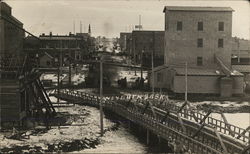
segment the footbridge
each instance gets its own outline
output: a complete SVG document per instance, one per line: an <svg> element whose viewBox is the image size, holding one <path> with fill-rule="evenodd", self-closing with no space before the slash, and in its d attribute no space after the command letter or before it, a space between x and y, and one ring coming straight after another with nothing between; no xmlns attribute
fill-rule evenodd
<svg viewBox="0 0 250 154"><path fill-rule="evenodd" d="M133 95L113 96L100 98L99 96L75 90L60 90L59 96L56 91L51 94L61 99L73 102L77 104L87 105L97 107L102 105L104 109L115 113L139 125L154 134L172 143L177 147L177 151L182 152L189 151L200 154L207 153L219 154L234 153L240 153L245 154L250 153L250 148L249 144L250 140L250 127L245 129L229 124L222 113L222 120L217 119L210 116L211 111L205 112L198 111L192 108L188 102L178 105L172 101L166 96L154 95L145 95L141 96L137 95Z"/></svg>

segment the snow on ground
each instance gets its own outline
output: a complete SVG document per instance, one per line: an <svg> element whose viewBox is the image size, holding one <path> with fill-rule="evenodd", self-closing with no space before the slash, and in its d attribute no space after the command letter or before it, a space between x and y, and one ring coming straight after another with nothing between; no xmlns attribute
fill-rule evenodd
<svg viewBox="0 0 250 154"><path fill-rule="evenodd" d="M72 140L88 138L90 139L97 138L99 135L100 128L99 127L99 113L98 109L91 107L83 106L79 106L77 105L72 107L58 108L59 112L67 112L72 115L78 114L76 115L78 116L73 116L68 119L68 122L78 126L67 126L66 128L62 128L58 129L57 127L54 127L47 132L43 134L35 135L30 135L30 139L24 139L23 141L8 139L3 137L3 135L0 135L0 146L1 148L8 147L30 145L31 147L35 146L39 146L43 148L41 149L46 149L48 144L55 144L61 142L72 141ZM104 129L108 129L114 125L110 120L106 119L104 119ZM30 131L26 132L30 134Z"/></svg>
<svg viewBox="0 0 250 154"><path fill-rule="evenodd" d="M81 74L74 74L71 81L72 81L74 85L77 85L85 81L85 75L80 73Z"/></svg>
<svg viewBox="0 0 250 154"><path fill-rule="evenodd" d="M121 79L126 77L127 81L127 82L129 85L129 87L131 87L133 83L134 85L136 81L136 79L141 77L141 72L139 71L136 72L136 76L135 73L135 71L119 71L118 74L118 79L116 80ZM147 83L147 79L146 79L148 75L147 71L143 71L143 78L145 79L144 83Z"/></svg>
<svg viewBox="0 0 250 154"><path fill-rule="evenodd" d="M41 80L52 80L52 82L57 82L58 78L57 79L57 74L44 74L41 76ZM66 74L62 74L60 77L60 80L63 80L66 76Z"/></svg>

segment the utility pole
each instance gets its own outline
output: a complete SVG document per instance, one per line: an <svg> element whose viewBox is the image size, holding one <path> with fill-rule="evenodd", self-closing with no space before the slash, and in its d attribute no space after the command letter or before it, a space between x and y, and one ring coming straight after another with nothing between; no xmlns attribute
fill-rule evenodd
<svg viewBox="0 0 250 154"><path fill-rule="evenodd" d="M75 21L73 21L73 32L75 35Z"/></svg>
<svg viewBox="0 0 250 154"><path fill-rule="evenodd" d="M100 110L100 133L102 137L103 135L103 110L102 106L103 94L103 60L101 55L100 60L100 100L99 104Z"/></svg>
<svg viewBox="0 0 250 154"><path fill-rule="evenodd" d="M71 85L71 72L72 74L71 69L71 60L69 60L69 85Z"/></svg>
<svg viewBox="0 0 250 154"><path fill-rule="evenodd" d="M151 62L152 64L151 63L152 67L152 93L154 97L154 85L155 87L154 82L154 53L155 47L154 49L155 45L154 46L155 42L155 34L153 31L153 37L152 50Z"/></svg>
<svg viewBox="0 0 250 154"><path fill-rule="evenodd" d="M152 69L152 93L154 96L154 62L153 58L154 54L153 56L153 49L152 51L151 61Z"/></svg>
<svg viewBox="0 0 250 154"><path fill-rule="evenodd" d="M238 55L238 65L240 62L240 54L239 43L239 39L237 39L237 43Z"/></svg>
<svg viewBox="0 0 250 154"><path fill-rule="evenodd" d="M82 33L82 22L80 20L80 33Z"/></svg>
<svg viewBox="0 0 250 154"><path fill-rule="evenodd" d="M58 93L57 103L59 103L60 88L60 78L61 72L60 68L62 64L62 40L60 40L60 49L58 59L58 79L57 84L58 82L57 89L57 95Z"/></svg>
<svg viewBox="0 0 250 154"><path fill-rule="evenodd" d="M187 84L187 61L185 64L185 104L187 101L187 91L188 93Z"/></svg>
<svg viewBox="0 0 250 154"><path fill-rule="evenodd" d="M60 81L60 68L59 59L59 55L58 58L58 64L57 77L58 77L57 80L57 92L58 96L57 99L57 103L59 103L59 99L60 91L59 87Z"/></svg>
<svg viewBox="0 0 250 154"><path fill-rule="evenodd" d="M141 30L141 15L139 15L139 30Z"/></svg>
<svg viewBox="0 0 250 154"><path fill-rule="evenodd" d="M143 64L143 56L144 50L142 50L141 55L141 80L143 77L143 68L142 70Z"/></svg>

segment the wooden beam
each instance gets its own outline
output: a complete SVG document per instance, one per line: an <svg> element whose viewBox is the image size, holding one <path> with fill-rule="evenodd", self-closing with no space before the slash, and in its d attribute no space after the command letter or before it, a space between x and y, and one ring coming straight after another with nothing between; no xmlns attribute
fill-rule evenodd
<svg viewBox="0 0 250 154"><path fill-rule="evenodd" d="M225 154L229 154L228 153L227 149L223 141L222 140L222 139L216 128L217 127L214 127L214 131L223 149L223 153Z"/></svg>
<svg viewBox="0 0 250 154"><path fill-rule="evenodd" d="M149 105L149 101L147 101L147 103L145 107L142 112L143 115L146 111Z"/></svg>
<svg viewBox="0 0 250 154"><path fill-rule="evenodd" d="M178 113L182 111L184 107L189 103L186 102L185 101L177 112Z"/></svg>
<svg viewBox="0 0 250 154"><path fill-rule="evenodd" d="M180 122L182 129L184 132L185 133L186 133L186 129L183 122L181 117L179 113L176 113L178 118L179 123Z"/></svg>
<svg viewBox="0 0 250 154"><path fill-rule="evenodd" d="M164 116L161 120L161 123L163 123L170 114L170 113L171 112L167 111Z"/></svg>
<svg viewBox="0 0 250 154"><path fill-rule="evenodd" d="M229 124L224 114L225 113L221 113L221 115L227 128L228 128L229 132L231 135L232 136L233 136L234 138L235 134L231 129Z"/></svg>
<svg viewBox="0 0 250 154"><path fill-rule="evenodd" d="M197 123L198 121L198 117L196 117L196 116L192 109L190 109L191 115L192 113L192 116ZM187 104L189 108L191 108L191 105L189 103Z"/></svg>
<svg viewBox="0 0 250 154"><path fill-rule="evenodd" d="M241 134L236 137L238 139L244 135L245 135L245 134L249 129L250 131L250 126L248 126ZM250 138L249 139L250 141Z"/></svg>
<svg viewBox="0 0 250 154"><path fill-rule="evenodd" d="M204 127L206 123L205 122L206 118L211 114L211 111L209 111L200 122L199 124L201 124L198 130L196 131L192 137L193 138L195 138Z"/></svg>
<svg viewBox="0 0 250 154"><path fill-rule="evenodd" d="M47 98L48 103L52 109L55 114L56 112L50 99L46 92L46 91L43 86L39 78L37 80L38 84L42 91L45 95L46 100Z"/></svg>
<svg viewBox="0 0 250 154"><path fill-rule="evenodd" d="M156 119L156 114L152 104L149 100L149 105L153 114L153 115Z"/></svg>

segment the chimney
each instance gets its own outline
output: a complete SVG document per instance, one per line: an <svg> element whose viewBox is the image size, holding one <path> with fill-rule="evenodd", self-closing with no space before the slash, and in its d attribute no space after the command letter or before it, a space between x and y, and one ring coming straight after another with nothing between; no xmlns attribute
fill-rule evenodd
<svg viewBox="0 0 250 154"><path fill-rule="evenodd" d="M52 37L52 32L50 32L50 37Z"/></svg>

